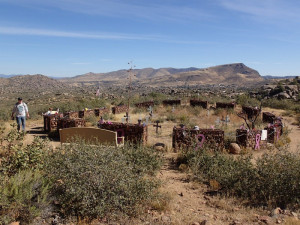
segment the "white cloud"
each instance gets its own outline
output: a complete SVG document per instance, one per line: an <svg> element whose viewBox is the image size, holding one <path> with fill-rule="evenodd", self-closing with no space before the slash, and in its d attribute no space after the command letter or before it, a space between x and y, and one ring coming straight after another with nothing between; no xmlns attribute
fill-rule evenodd
<svg viewBox="0 0 300 225"><path fill-rule="evenodd" d="M249 15L256 19L259 19L260 21L269 22L274 21L272 22L286 21L288 20L294 22L298 22L300 17L299 11L300 7L299 1L291 0L292 1L280 0L224 0L217 0L220 2L221 6L227 9L239 12L244 14Z"/></svg>
<svg viewBox="0 0 300 225"><path fill-rule="evenodd" d="M113 0L41 0L0 0L0 2L5 2L7 3L25 7L37 7L48 8L50 7L67 11L70 11L78 13L93 15L100 15L104 16L122 18L122 17L135 18L140 18L150 20L170 20L181 21L185 19L194 20L212 17L212 14L210 14L200 8L187 2L184 6L180 5L176 5L174 1L169 3L166 1L133 0L129 1Z"/></svg>
<svg viewBox="0 0 300 225"><path fill-rule="evenodd" d="M42 29L28 28L12 27L0 26L0 34L9 35L16 35L39 36L57 37L72 38L78 38L93 39L116 40L130 40L151 41L169 43L193 45L204 44L218 44L216 43L207 41L199 41L181 40L177 40L171 39L165 36L153 35L128 34L108 33L90 33L78 32L64 31L54 30Z"/></svg>
<svg viewBox="0 0 300 225"><path fill-rule="evenodd" d="M161 37L149 35L140 35L122 34L104 33L98 34L94 34L77 32L61 31L56 30L38 29L30 28L10 27L6 27L0 26L0 32L1 34L12 35L21 35L42 36L62 37L75 38L81 38L100 39L121 40L160 40Z"/></svg>
<svg viewBox="0 0 300 225"><path fill-rule="evenodd" d="M75 65L89 65L93 63L88 62L75 62L70 64Z"/></svg>

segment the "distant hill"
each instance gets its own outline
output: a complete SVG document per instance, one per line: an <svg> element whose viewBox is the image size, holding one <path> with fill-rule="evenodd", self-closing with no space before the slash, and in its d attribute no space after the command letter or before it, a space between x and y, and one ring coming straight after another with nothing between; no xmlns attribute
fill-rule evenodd
<svg viewBox="0 0 300 225"><path fill-rule="evenodd" d="M65 82L84 82L105 81L116 81L123 80L128 78L128 71L126 70L117 70L119 71L115 71L106 73L92 73L92 72L81 75L75 76L75 77L59 79L62 81ZM155 69L151 68L137 69L132 70L132 73L136 75L136 80L141 79L145 79L154 78L158 77L171 75L176 74L182 72L186 72L200 70L197 68L192 68L181 69L169 68L165 68Z"/></svg>
<svg viewBox="0 0 300 225"><path fill-rule="evenodd" d="M44 91L64 88L68 86L69 85L56 80L43 75L24 75L22 76L14 76L10 78L0 78L0 87L1 93L14 93L12 92L19 93L37 91Z"/></svg>
<svg viewBox="0 0 300 225"><path fill-rule="evenodd" d="M133 80L134 84L157 87L162 86L182 86L209 85L216 84L248 86L260 83L267 81L255 70L248 67L242 63L231 64L221 65L202 69L193 67L187 68L163 68L155 69L151 68L137 69L131 70L134 75ZM69 78L52 78L42 75L29 75L15 76L8 78L0 78L0 89L1 93L8 92L27 92L39 90L43 90L47 91L71 86L88 86L95 85L99 83L105 86L114 85L122 85L127 84L128 72L127 70L120 70L106 73L89 73Z"/></svg>
<svg viewBox="0 0 300 225"><path fill-rule="evenodd" d="M133 70L133 74L137 75L133 79L135 83L151 86L167 86L188 85L192 86L194 85L217 84L229 84L244 85L257 83L265 80L257 71L246 66L242 63L237 63L233 64L229 64L217 66L201 69L192 67L183 69L169 68L152 69L154 68L137 69ZM95 82L108 82L116 84L122 84L128 77L128 73L126 69L107 73L89 73L70 78L60 80L60 81L69 83L74 85L79 83L81 84Z"/></svg>
<svg viewBox="0 0 300 225"><path fill-rule="evenodd" d="M277 76L267 75L265 76L261 76L265 79L291 79L297 77L295 76Z"/></svg>
<svg viewBox="0 0 300 225"><path fill-rule="evenodd" d="M16 76L21 76L19 75L8 75L0 74L0 78L8 78Z"/></svg>
<svg viewBox="0 0 300 225"><path fill-rule="evenodd" d="M161 85L167 86L180 85L188 85L192 86L195 85L218 84L223 84L228 85L232 84L241 85L252 85L252 84L264 81L264 80L257 71L250 68L241 63L236 63L234 64L229 64L211 67L203 69L197 69L199 70L178 73L171 76L166 76L158 78L151 80L152 84L156 86Z"/></svg>

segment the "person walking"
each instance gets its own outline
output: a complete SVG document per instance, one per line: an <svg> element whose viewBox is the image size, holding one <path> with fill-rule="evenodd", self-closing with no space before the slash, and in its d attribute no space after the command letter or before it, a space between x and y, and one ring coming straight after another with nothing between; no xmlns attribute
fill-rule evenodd
<svg viewBox="0 0 300 225"><path fill-rule="evenodd" d="M21 97L19 97L18 100L18 102L14 105L12 113L12 119L14 118L14 114L16 116L17 126L17 130L20 131L20 128L22 124L22 129L24 133L25 131L26 117L26 115L28 119L29 117L29 113L27 105L23 102Z"/></svg>

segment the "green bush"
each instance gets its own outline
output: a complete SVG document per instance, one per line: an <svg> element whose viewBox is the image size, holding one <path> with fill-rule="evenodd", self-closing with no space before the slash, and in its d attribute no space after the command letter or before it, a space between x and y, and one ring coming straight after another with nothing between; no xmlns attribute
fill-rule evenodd
<svg viewBox="0 0 300 225"><path fill-rule="evenodd" d="M105 146L89 146L82 144L73 145L67 146L51 155L46 162L46 172L51 180L55 183L54 188L52 193L59 202L65 215L75 215L83 218L92 218L115 215L121 212L129 215L133 215L138 212L139 207L156 195L159 183L151 174L160 167L160 157L148 149L125 147L123 150Z"/></svg>
<svg viewBox="0 0 300 225"><path fill-rule="evenodd" d="M10 222L19 221L22 223L29 224L35 217L39 215L42 209L48 205L49 190L50 190L49 184L44 178L43 174L37 170L36 171L28 170L23 170L16 174L11 177L1 180L0 187L0 224L9 224Z"/></svg>
<svg viewBox="0 0 300 225"><path fill-rule="evenodd" d="M43 160L46 155L48 148L47 142L43 140L38 137L35 137L33 142L29 145L23 147L22 143L18 143L10 147L10 148L6 155L2 159L0 167L0 173L10 176L16 174L20 170L33 169L33 170L37 169L41 169L43 166Z"/></svg>
<svg viewBox="0 0 300 225"><path fill-rule="evenodd" d="M300 207L300 155L284 152L280 152L270 155L265 154L257 160L256 164L253 164L250 156L242 156L235 158L229 155L219 153L213 154L206 151L188 151L181 156L180 160L187 163L191 169L196 180L209 184L213 181L218 187L220 193L248 200L250 204L257 206L282 207Z"/></svg>

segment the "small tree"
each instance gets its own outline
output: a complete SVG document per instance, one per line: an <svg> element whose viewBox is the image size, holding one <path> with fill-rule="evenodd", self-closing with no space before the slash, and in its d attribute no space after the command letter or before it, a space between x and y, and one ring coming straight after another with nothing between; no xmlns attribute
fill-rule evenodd
<svg viewBox="0 0 300 225"><path fill-rule="evenodd" d="M250 131L254 129L255 129L255 124L258 117L261 113L262 103L261 103L259 108L258 109L258 113L254 116L250 118L248 116L245 112L241 111L242 112L237 113L237 116L243 119L247 126Z"/></svg>

